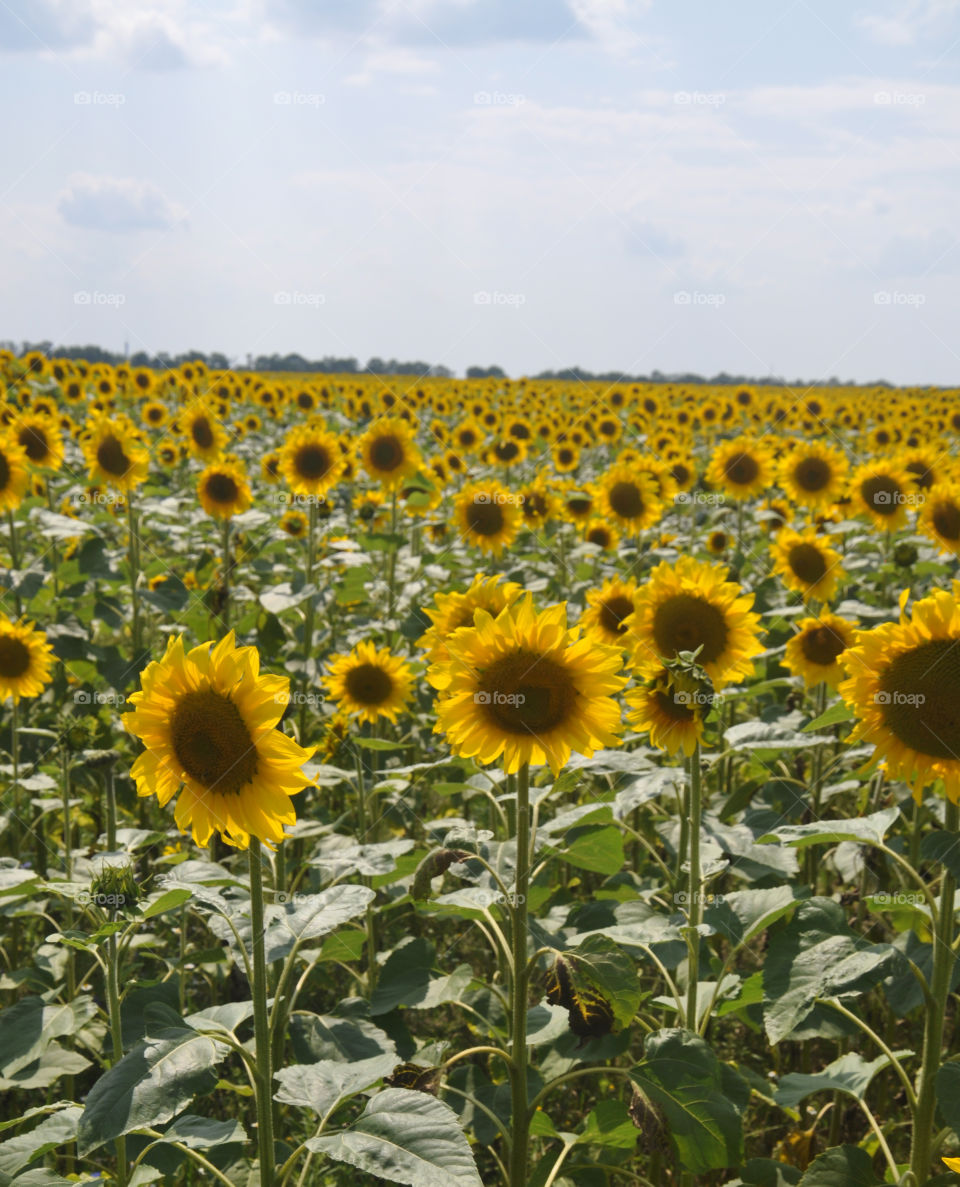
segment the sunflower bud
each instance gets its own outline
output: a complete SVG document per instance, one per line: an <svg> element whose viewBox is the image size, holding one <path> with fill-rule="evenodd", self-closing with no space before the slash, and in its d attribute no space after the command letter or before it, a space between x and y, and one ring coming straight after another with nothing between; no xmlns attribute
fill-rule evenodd
<svg viewBox="0 0 960 1187"><path fill-rule="evenodd" d="M413 899L420 901L428 899L430 895L432 880L444 874L452 864L467 860L471 855L468 851L449 849L442 849L434 851L426 856L418 867L415 874L411 892Z"/></svg>
<svg viewBox="0 0 960 1187"><path fill-rule="evenodd" d="M140 890L130 865L107 866L93 880L91 887L91 902L111 915L135 913L140 897Z"/></svg>
<svg viewBox="0 0 960 1187"><path fill-rule="evenodd" d="M911 543L904 541L896 545L893 551L893 558L894 562L897 566L905 569L913 566L916 562L918 558L918 554L916 546Z"/></svg>

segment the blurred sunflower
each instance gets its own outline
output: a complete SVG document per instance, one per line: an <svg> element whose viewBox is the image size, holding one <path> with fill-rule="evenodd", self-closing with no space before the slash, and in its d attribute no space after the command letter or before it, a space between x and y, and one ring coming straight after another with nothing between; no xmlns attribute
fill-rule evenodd
<svg viewBox="0 0 960 1187"><path fill-rule="evenodd" d="M597 488L599 510L614 521L617 526L628 532L639 532L654 525L663 515L663 503L657 498L655 482L648 473L638 474L628 465L615 465L609 469L600 481Z"/></svg>
<svg viewBox="0 0 960 1187"><path fill-rule="evenodd" d="M664 660L674 660L680 651L700 651L696 661L707 672L717 690L737 679L749 677L753 670L753 658L763 650L759 637L759 615L751 611L754 595L743 591L739 585L727 580L725 567L702 562L685 555L672 565L664 561L654 568L637 595L637 610L631 624L631 633L635 639L633 663L638 674L652 678L660 677Z"/></svg>
<svg viewBox="0 0 960 1187"><path fill-rule="evenodd" d="M99 414L85 426L81 443L89 471L89 482L98 485L107 483L125 492L129 492L146 480L149 467L149 455L139 430L124 416L112 418Z"/></svg>
<svg viewBox="0 0 960 1187"><path fill-rule="evenodd" d="M842 493L849 467L846 457L839 449L814 442L802 442L782 458L779 469L779 484L794 503L806 506L818 506L831 503Z"/></svg>
<svg viewBox="0 0 960 1187"><path fill-rule="evenodd" d="M14 431L15 439L25 453L30 464L36 467L58 470L61 466L64 458L64 447L55 421L43 415L27 415L17 419Z"/></svg>
<svg viewBox="0 0 960 1187"><path fill-rule="evenodd" d="M223 520L228 519L247 510L253 502L252 492L243 467L240 463L232 459L224 459L214 462L205 469L198 479L197 489L199 500L205 512L212 517Z"/></svg>
<svg viewBox="0 0 960 1187"><path fill-rule="evenodd" d="M174 818L182 833L191 828L196 844L206 846L215 830L232 846L246 848L252 835L269 844L284 840L284 826L294 824L297 817L289 798L310 784L301 769L314 750L304 749L276 728L288 702L289 679L260 673L258 651L253 647L236 647L232 631L214 647L209 641L185 653L182 635L169 640L163 660L150 662L141 675L141 690L128 697L135 710L122 716L123 725L146 746L131 768L139 796L156 795L162 807L180 790Z"/></svg>
<svg viewBox="0 0 960 1187"><path fill-rule="evenodd" d="M150 401L143 405L140 411L141 420L151 427L161 427L166 424L169 418L169 414L166 406L157 401Z"/></svg>
<svg viewBox="0 0 960 1187"><path fill-rule="evenodd" d="M329 674L323 679L329 696L340 712L359 717L359 721L373 723L382 718L395 722L399 713L404 710L413 690L413 671L409 664L386 647L377 649L371 641L365 640L358 643L349 654L333 656L330 660Z"/></svg>
<svg viewBox="0 0 960 1187"><path fill-rule="evenodd" d="M435 608L423 607L423 612L431 622L431 626L417 641L417 646L426 650L429 661L434 662L447 656L445 641L452 632L464 626L473 626L475 610L481 609L495 617L506 607L514 603L522 593L522 587L517 583L503 580L502 575L487 576L483 574L477 574L466 591L437 592L434 596Z"/></svg>
<svg viewBox="0 0 960 1187"><path fill-rule="evenodd" d="M723 555L731 545L733 539L728 533L721 529L715 529L708 534L706 541L707 550L712 554L716 556Z"/></svg>
<svg viewBox="0 0 960 1187"><path fill-rule="evenodd" d="M841 655L852 645L857 627L856 623L825 611L816 617L803 618L797 625L797 632L787 643L783 664L791 674L802 677L806 688L811 688L822 682L835 690L845 675Z"/></svg>
<svg viewBox="0 0 960 1187"><path fill-rule="evenodd" d="M343 471L343 456L336 436L320 426L305 424L294 428L287 438L280 452L279 471L294 494L305 496L323 496L337 483Z"/></svg>
<svg viewBox="0 0 960 1187"><path fill-rule="evenodd" d="M836 592L837 585L845 576L840 554L828 544L811 529L801 532L785 528L777 536L771 547L771 555L775 562L774 569L788 588L802 594L805 600L813 597L825 602L832 600Z"/></svg>
<svg viewBox="0 0 960 1187"><path fill-rule="evenodd" d="M221 452L227 440L227 433L211 409L204 402L196 401L179 417L179 425L191 455L202 460L212 460Z"/></svg>
<svg viewBox="0 0 960 1187"><path fill-rule="evenodd" d="M280 517L279 526L284 533L293 538L303 538L307 535L309 518L301 511L292 509L287 511Z"/></svg>
<svg viewBox="0 0 960 1187"><path fill-rule="evenodd" d="M22 448L8 436L0 435L0 509L12 511L18 507L27 490L29 483L29 474L26 455Z"/></svg>
<svg viewBox="0 0 960 1187"><path fill-rule="evenodd" d="M960 585L955 582L952 590L937 590L914 604L909 619L904 612L907 590L901 596L901 620L856 632L854 644L843 653L843 663L848 677L839 687L840 694L853 709L858 721L847 742L864 741L875 746L874 759L883 759L888 778L905 780L919 801L926 786L941 778L949 800L960 801Z"/></svg>
<svg viewBox="0 0 960 1187"><path fill-rule="evenodd" d="M912 492L909 478L896 461L887 461L876 459L857 469L851 477L849 491L857 512L867 515L878 528L889 531L899 530L907 521L909 505L921 502L923 497Z"/></svg>
<svg viewBox="0 0 960 1187"><path fill-rule="evenodd" d="M735 499L747 499L760 493L772 483L774 471L772 459L769 449L748 437L739 437L716 445L711 461L706 471L706 479L713 487L718 487Z"/></svg>
<svg viewBox="0 0 960 1187"><path fill-rule="evenodd" d="M280 471L280 452L277 450L272 450L262 456L260 463L260 474L264 481L270 484L275 484L279 483L281 478Z"/></svg>
<svg viewBox="0 0 960 1187"><path fill-rule="evenodd" d="M580 451L574 444L566 442L555 443L551 451L554 467L557 473L567 473L576 469L580 461Z"/></svg>
<svg viewBox="0 0 960 1187"><path fill-rule="evenodd" d="M649 684L631 688L623 695L628 711L626 717L627 724L639 733L648 733L650 745L672 755L693 755L697 742L703 739L704 724L710 705L694 682L681 673L664 670Z"/></svg>
<svg viewBox="0 0 960 1187"><path fill-rule="evenodd" d="M613 577L608 580L598 589L591 589L586 592L586 606L578 623L585 634L592 634L607 645L625 647L630 644L627 621L635 611L638 586L636 580Z"/></svg>
<svg viewBox="0 0 960 1187"><path fill-rule="evenodd" d="M0 703L10 699L16 704L21 698L31 698L41 694L45 685L52 679L51 670L55 657L45 634L35 628L33 623L23 619L17 621L0 617Z"/></svg>
<svg viewBox="0 0 960 1187"><path fill-rule="evenodd" d="M430 667L427 678L439 694L436 704L437 718L434 732L445 734L453 751L487 764L500 760L506 773L515 773L524 764L541 765L547 762L556 775L574 752L589 756L598 748L617 745L622 711L614 696L624 685L621 650L600 644L595 637L578 637L578 629L567 629L565 603L536 613L530 593L494 617L482 610L475 613L475 625L461 628L448 638L449 658Z"/></svg>
<svg viewBox="0 0 960 1187"><path fill-rule="evenodd" d="M461 536L481 551L498 555L515 540L520 523L521 515L516 496L495 481L470 484L464 487L456 497L454 503L454 517Z"/></svg>
<svg viewBox="0 0 960 1187"><path fill-rule="evenodd" d="M596 546L605 551L611 551L617 548L619 541L619 535L615 528L602 519L593 519L588 522L585 528L583 537L585 542Z"/></svg>
<svg viewBox="0 0 960 1187"><path fill-rule="evenodd" d="M919 514L917 524L918 530L944 550L960 557L960 483L940 483L928 493Z"/></svg>
<svg viewBox="0 0 960 1187"><path fill-rule="evenodd" d="M420 465L420 455L415 442L413 432L405 420L398 417L380 419L362 436L358 446L361 463L369 476L379 481L385 489L393 490L417 472Z"/></svg>

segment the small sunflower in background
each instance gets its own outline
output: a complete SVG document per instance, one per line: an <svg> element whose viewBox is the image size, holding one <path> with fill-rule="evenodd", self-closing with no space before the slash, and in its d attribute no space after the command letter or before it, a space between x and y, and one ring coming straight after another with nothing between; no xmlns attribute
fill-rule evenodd
<svg viewBox="0 0 960 1187"><path fill-rule="evenodd" d="M596 514L596 498L592 489L566 488L560 496L560 506L562 516L567 522L578 525L587 525Z"/></svg>
<svg viewBox="0 0 960 1187"><path fill-rule="evenodd" d="M848 460L841 451L831 446L816 443L800 442L780 460L778 483L794 503L811 507L818 507L832 503L843 492L849 468Z"/></svg>
<svg viewBox="0 0 960 1187"><path fill-rule="evenodd" d="M156 456L161 465L167 468L173 468L181 458L180 446L168 443L158 447L156 451Z"/></svg>
<svg viewBox="0 0 960 1187"><path fill-rule="evenodd" d="M639 532L656 524L662 516L664 507L657 495L655 482L648 473L638 473L628 465L615 465L608 470L597 486L598 511L612 519L618 527L627 532Z"/></svg>
<svg viewBox="0 0 960 1187"><path fill-rule="evenodd" d="M143 423L153 428L157 428L165 426L169 419L169 413L165 405L157 401L149 401L141 407L140 416Z"/></svg>
<svg viewBox="0 0 960 1187"><path fill-rule="evenodd" d="M446 639L457 629L473 625L475 611L482 609L494 617L520 597L523 591L518 583L504 580L501 574L490 576L478 572L467 590L436 593L434 599L435 607L422 607L423 612L432 624L417 641L417 646L427 651L428 658L432 663L447 656Z"/></svg>
<svg viewBox="0 0 960 1187"><path fill-rule="evenodd" d="M837 585L846 575L841 563L841 555L811 529L800 532L790 529L783 529L777 536L771 547L771 555L775 561L774 570L781 578L786 587L803 595L805 601L814 598L826 602L832 600L836 593Z"/></svg>
<svg viewBox="0 0 960 1187"><path fill-rule="evenodd" d="M955 581L952 590L937 590L914 604L909 618L904 610L909 591L902 591L900 621L856 632L854 644L842 654L847 677L839 686L840 694L853 710L858 720L847 742L862 741L875 746L874 760L883 759L888 778L905 780L919 802L924 788L940 779L952 803L960 799L960 585Z"/></svg>
<svg viewBox="0 0 960 1187"><path fill-rule="evenodd" d="M97 485L109 484L124 492L129 492L146 480L149 468L149 455L140 432L126 416L109 417L99 414L84 427L81 444L88 467L90 483Z"/></svg>
<svg viewBox="0 0 960 1187"><path fill-rule="evenodd" d="M272 485L278 484L281 480L280 466L281 456L279 450L271 450L262 457L260 461L260 474L262 479L266 482Z"/></svg>
<svg viewBox="0 0 960 1187"><path fill-rule="evenodd" d="M461 422L452 432L452 445L461 454L473 453L480 448L486 435L484 430L472 418Z"/></svg>
<svg viewBox="0 0 960 1187"><path fill-rule="evenodd" d="M551 452L554 468L557 473L567 473L576 470L580 463L580 451L578 447L568 442L558 442L553 445Z"/></svg>
<svg viewBox="0 0 960 1187"><path fill-rule="evenodd" d="M26 454L29 463L34 467L57 470L62 466L64 458L64 449L62 440L55 421L46 415L28 415L17 419L13 431L14 438Z"/></svg>
<svg viewBox="0 0 960 1187"><path fill-rule="evenodd" d="M0 703L11 698L15 705L21 699L39 696L52 678L51 669L55 658L51 647L44 632L37 630L32 622L25 620L14 621L8 618L0 618Z"/></svg>
<svg viewBox="0 0 960 1187"><path fill-rule="evenodd" d="M536 480L521 487L518 493L519 503L523 522L526 527L534 529L544 526L558 514L558 501L554 493L542 478L538 476Z"/></svg>
<svg viewBox="0 0 960 1187"><path fill-rule="evenodd" d="M772 498L762 501L757 510L756 517L765 531L769 534L774 535L793 519L793 511L789 503L783 499Z"/></svg>
<svg viewBox="0 0 960 1187"><path fill-rule="evenodd" d="M804 618L797 625L797 633L788 641L782 663L792 675L801 676L807 690L821 683L825 683L835 690L845 675L842 659L843 653L852 645L857 627L857 623L830 613L822 613L815 617Z"/></svg>
<svg viewBox="0 0 960 1187"><path fill-rule="evenodd" d="M174 818L182 833L191 830L196 844L206 846L215 830L233 847L247 848L251 835L270 845L284 840L284 827L296 823L296 813L289 798L310 784L301 767L313 754L276 729L288 702L289 679L260 673L258 651L253 647L237 647L232 631L215 646L208 642L185 652L182 635L170 639L163 660L150 662L141 675L141 690L128 697L135 709L121 718L128 731L143 742L145 750L135 761L131 772L140 797L155 795L162 807L180 790Z"/></svg>
<svg viewBox="0 0 960 1187"><path fill-rule="evenodd" d="M939 483L928 493L918 516L917 525L918 530L939 546L941 550L960 556L960 483Z"/></svg>
<svg viewBox="0 0 960 1187"><path fill-rule="evenodd" d="M29 487L29 473L26 454L16 441L7 436L0 435L0 510L14 511L19 505Z"/></svg>
<svg viewBox="0 0 960 1187"><path fill-rule="evenodd" d="M565 603L537 612L529 593L494 617L482 610L475 613L474 625L461 628L447 639L448 658L429 667L428 680L437 691L435 732L445 734L454 753L486 763L500 761L506 773L516 773L523 764L548 764L556 775L574 752L589 756L598 749L619 744L621 709L614 695L625 685L620 648L608 647L589 636L578 637L579 630L567 628Z"/></svg>
<svg viewBox="0 0 960 1187"><path fill-rule="evenodd" d="M602 519L593 519L588 522L584 529L583 538L586 543L597 546L604 551L613 551L619 546L619 534L613 526Z"/></svg>
<svg viewBox="0 0 960 1187"><path fill-rule="evenodd" d="M663 562L656 566L638 592L636 613L630 626L634 642L633 663L638 674L655 679L661 674L665 661L675 660L681 651L698 652L697 660L718 690L735 680L749 677L753 671L753 658L763 650L759 637L759 616L751 610L755 596L727 579L727 568L683 556L674 564Z"/></svg>
<svg viewBox="0 0 960 1187"><path fill-rule="evenodd" d="M384 489L393 490L418 471L421 461L412 430L406 421L398 417L390 417L379 420L369 428L360 440L358 450L361 464L372 479L379 481Z"/></svg>
<svg viewBox="0 0 960 1187"><path fill-rule="evenodd" d="M733 537L727 532L722 529L714 529L707 535L706 542L707 549L712 555L719 556L723 555L729 549L733 543Z"/></svg>
<svg viewBox="0 0 960 1187"><path fill-rule="evenodd" d="M212 460L221 452L227 442L227 433L211 409L205 403L197 401L190 406L179 419L179 425L190 454L201 460Z"/></svg>
<svg viewBox="0 0 960 1187"><path fill-rule="evenodd" d="M245 511L252 505L253 497L243 466L233 458L226 458L214 462L203 471L198 480L197 491L199 500L205 512L213 518L228 519Z"/></svg>
<svg viewBox="0 0 960 1187"><path fill-rule="evenodd" d="M497 481L470 483L462 489L454 501L454 518L460 535L469 543L486 553L498 555L513 542L519 529L521 518L517 497Z"/></svg>
<svg viewBox="0 0 960 1187"><path fill-rule="evenodd" d="M629 689L623 696L628 710L626 717L627 724L639 733L648 733L650 745L671 755L692 756L698 742L703 740L705 720L711 705L710 696L702 691L699 684L682 673L665 669L648 684Z"/></svg>
<svg viewBox="0 0 960 1187"><path fill-rule="evenodd" d="M526 442L515 438L508 437L496 440L486 451L486 460L491 464L506 468L512 465L520 463L525 460L527 453L527 447Z"/></svg>
<svg viewBox="0 0 960 1187"><path fill-rule="evenodd" d="M386 647L378 649L372 641L364 640L357 644L349 654L333 656L329 662L329 673L323 680L329 696L340 712L358 717L361 722L374 723L381 718L396 722L398 714L405 709L413 691L413 669L402 657L396 656Z"/></svg>
<svg viewBox="0 0 960 1187"><path fill-rule="evenodd" d="M849 491L856 512L867 516L878 528L888 531L898 530L907 523L909 506L922 503L922 496L916 493L908 475L895 460L885 461L876 459L857 469L851 476Z"/></svg>
<svg viewBox="0 0 960 1187"><path fill-rule="evenodd" d="M773 481L774 469L770 451L759 443L748 437L739 437L717 445L705 476L709 483L736 499L745 500L763 492Z"/></svg>
<svg viewBox="0 0 960 1187"><path fill-rule="evenodd" d="M297 539L305 538L307 534L309 521L307 515L300 510L292 509L285 512L280 518L279 527L287 536Z"/></svg>
<svg viewBox="0 0 960 1187"><path fill-rule="evenodd" d="M319 426L309 424L298 426L289 434L280 452L279 471L293 493L304 496L323 496L339 481L344 469L342 452L336 435Z"/></svg>
<svg viewBox="0 0 960 1187"><path fill-rule="evenodd" d="M578 622L584 633L594 635L607 645L625 647L629 645L629 620L635 611L638 585L635 580L612 577L599 588L586 591L586 606Z"/></svg>

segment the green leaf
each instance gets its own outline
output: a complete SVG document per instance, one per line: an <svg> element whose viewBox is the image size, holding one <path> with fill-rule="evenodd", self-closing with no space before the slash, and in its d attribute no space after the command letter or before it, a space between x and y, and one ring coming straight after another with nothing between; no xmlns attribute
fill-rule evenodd
<svg viewBox="0 0 960 1187"><path fill-rule="evenodd" d="M389 1054L395 1062L399 1062L394 1041L380 1028L363 1019L353 1020L329 1015L297 1014L291 1018L290 1025L292 1044L295 1057L302 1064L323 1060L352 1061L365 1060L383 1054Z"/></svg>
<svg viewBox="0 0 960 1187"><path fill-rule="evenodd" d="M38 1060L53 1039L73 1034L98 1013L96 1005L90 995L81 995L68 1004L46 1004L40 997L26 997L0 1013L0 1073L5 1077L12 1077L19 1071Z"/></svg>
<svg viewBox="0 0 960 1187"><path fill-rule="evenodd" d="M470 1148L454 1112L446 1105L427 1094L405 1089L386 1089L371 1099L363 1112L348 1129L338 1134L307 1140L307 1148L381 1178L413 1187L483 1187Z"/></svg>
<svg viewBox="0 0 960 1187"><path fill-rule="evenodd" d="M942 864L953 874L955 878L960 879L960 836L952 832L941 830L936 830L924 836L921 846L921 855L924 860L937 862Z"/></svg>
<svg viewBox="0 0 960 1187"><path fill-rule="evenodd" d="M377 751L395 750L402 747L404 743L385 739L370 737L357 737L352 740L353 744L362 748Z"/></svg>
<svg viewBox="0 0 960 1187"><path fill-rule="evenodd" d="M862 1101L871 1082L878 1072L889 1066L890 1062L886 1055L882 1055L871 1061L866 1061L858 1052L849 1052L826 1066L821 1072L813 1074L791 1073L783 1076L773 1099L786 1108L794 1108L806 1097L814 1093L825 1091L839 1091ZM906 1050L893 1053L899 1057L913 1056L913 1051Z"/></svg>
<svg viewBox="0 0 960 1187"><path fill-rule="evenodd" d="M382 1015L402 1005L421 1009L432 1008L444 1002L460 1000L473 978L472 967L466 964L459 965L450 975L432 977L434 949L426 940L418 938L395 949L387 960L380 974L370 1002L370 1013L374 1016Z"/></svg>
<svg viewBox="0 0 960 1187"><path fill-rule="evenodd" d="M626 1104L618 1099L601 1100L587 1117L583 1129L577 1136L577 1144L588 1144L620 1149L633 1150L641 1133L632 1121Z"/></svg>
<svg viewBox="0 0 960 1187"><path fill-rule="evenodd" d="M30 1131L8 1139L0 1145L0 1182L10 1182L18 1172L40 1157L75 1138L82 1110L76 1106L70 1106L48 1117Z"/></svg>
<svg viewBox="0 0 960 1187"><path fill-rule="evenodd" d="M816 745L831 744L836 740L831 735L805 735L780 724L753 720L728 727L724 735L724 742L727 747L737 752L775 753L785 749L806 749Z"/></svg>
<svg viewBox="0 0 960 1187"><path fill-rule="evenodd" d="M796 893L790 885L762 889L749 889L732 892L719 897L707 907L704 913L704 921L736 947L748 942L794 908L797 901Z"/></svg>
<svg viewBox="0 0 960 1187"><path fill-rule="evenodd" d="M960 1062L947 1062L940 1067L936 1075L935 1086L937 1102L945 1120L955 1133L960 1134Z"/></svg>
<svg viewBox="0 0 960 1187"><path fill-rule="evenodd" d="M0 1079L0 1092L18 1088L24 1090L46 1088L64 1075L77 1075L90 1066L90 1061L75 1051L67 1050L54 1040L46 1046L39 1058L19 1070Z"/></svg>
<svg viewBox="0 0 960 1187"><path fill-rule="evenodd" d="M193 892L190 888L180 887L166 891L143 910L143 920L149 919L174 909L180 906L192 897Z"/></svg>
<svg viewBox="0 0 960 1187"><path fill-rule="evenodd" d="M881 1187L881 1182L873 1171L872 1160L865 1150L853 1145L845 1145L829 1149L815 1159L801 1178L799 1187Z"/></svg>
<svg viewBox="0 0 960 1187"><path fill-rule="evenodd" d="M852 709L844 702L840 701L830 707L808 724L802 727L802 732L811 732L839 723L852 720L854 715Z"/></svg>
<svg viewBox="0 0 960 1187"><path fill-rule="evenodd" d="M176 1141L191 1149L203 1149L233 1143L241 1143L247 1141L247 1136L241 1124L237 1120L222 1121L191 1114L181 1114L164 1133L164 1140L170 1142Z"/></svg>
<svg viewBox="0 0 960 1187"><path fill-rule="evenodd" d="M579 868L607 875L618 873L625 863L623 833L615 824L600 826L588 825L570 830L566 835L566 846L558 849L548 848L546 852L559 857L569 864Z"/></svg>
<svg viewBox="0 0 960 1187"><path fill-rule="evenodd" d="M799 1183L801 1175L800 1170L788 1164L765 1158L754 1158L747 1161L742 1169L740 1179L732 1181L727 1187L794 1187Z"/></svg>
<svg viewBox="0 0 960 1187"><path fill-rule="evenodd" d="M612 1008L615 1021L615 1031L627 1027L632 1023L641 1000L641 990L635 961L614 942L602 935L595 934L586 938L576 947L565 950L562 956L574 964L577 974L584 979L607 1000Z"/></svg>
<svg viewBox="0 0 960 1187"><path fill-rule="evenodd" d="M370 1088L385 1076L389 1075L398 1062L395 1054L388 1053L353 1062L322 1060L313 1063L283 1068L274 1073L281 1086L274 1099L278 1101L310 1109L322 1117L341 1100Z"/></svg>
<svg viewBox="0 0 960 1187"><path fill-rule="evenodd" d="M186 1027L179 1029L168 1028L140 1043L100 1078L89 1093L78 1133L78 1152L82 1158L97 1147L122 1135L143 1127L155 1127L170 1120L196 1096L212 1091L218 1081L215 1069L229 1051L227 1046Z"/></svg>
<svg viewBox="0 0 960 1187"><path fill-rule="evenodd" d="M737 1166L742 1162L743 1146L742 1114L749 1096L748 1086L737 1073L722 1064L704 1040L688 1031L666 1028L647 1037L643 1062L631 1069L630 1076L638 1086L663 1113L679 1159L684 1168L696 1174Z"/></svg>
<svg viewBox="0 0 960 1187"><path fill-rule="evenodd" d="M882 845L886 834L900 815L899 807L891 807L861 818L817 821L806 825L780 827L760 837L758 843L770 843L776 841L794 848L805 848L812 844L851 842L878 845Z"/></svg>

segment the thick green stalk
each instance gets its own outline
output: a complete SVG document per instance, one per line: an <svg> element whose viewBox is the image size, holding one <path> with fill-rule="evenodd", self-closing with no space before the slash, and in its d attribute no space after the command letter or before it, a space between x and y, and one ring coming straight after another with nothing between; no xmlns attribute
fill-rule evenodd
<svg viewBox="0 0 960 1187"><path fill-rule="evenodd" d="M9 533L11 564L11 570L19 571L20 561L17 539L15 519L11 509L7 514ZM15 612L18 620L23 613L22 604L18 590L14 595Z"/></svg>
<svg viewBox="0 0 960 1187"><path fill-rule="evenodd" d="M12 697L11 715L12 800L14 848L14 854L18 853L20 848L21 831L19 772L19 709L17 697Z"/></svg>
<svg viewBox="0 0 960 1187"><path fill-rule="evenodd" d="M530 869L529 864L530 852L529 767L526 763L520 769L517 781L516 814L516 872L512 910L512 954L513 958L511 1052L512 1062L512 1133L510 1159L510 1187L527 1187L528 1175L529 1110L528 1101L526 1028L528 985L527 952L527 903Z"/></svg>
<svg viewBox="0 0 960 1187"><path fill-rule="evenodd" d="M116 838L117 816L115 782L112 764L105 768L104 773L107 831L107 851L113 853L116 849Z"/></svg>
<svg viewBox="0 0 960 1187"><path fill-rule="evenodd" d="M702 808L702 794L700 744L698 739L691 760L690 766L689 833L688 922L688 973L686 1025L689 1030L696 1032L698 1028L697 1006L700 940L699 928L702 918L702 876L700 852L700 839Z"/></svg>
<svg viewBox="0 0 960 1187"><path fill-rule="evenodd" d="M138 590L138 581L140 561L140 549L136 515L133 504L133 491L127 493L128 545L129 581L130 586L132 619L131 624L133 657L135 661L140 654L142 645L142 631Z"/></svg>
<svg viewBox="0 0 960 1187"><path fill-rule="evenodd" d="M956 956L953 951L956 880L944 864L941 885L939 915L934 940L933 967L930 1008L926 1011L922 1062L916 1085L917 1103L911 1143L910 1168L918 1184L925 1183L930 1174L931 1150L936 1107L935 1078L941 1063L944 1023L953 969ZM945 830L956 834L960 829L960 809L956 803L946 801Z"/></svg>
<svg viewBox="0 0 960 1187"><path fill-rule="evenodd" d="M311 594L306 603L304 627L304 671L301 683L301 696L298 720L298 740L302 746L306 735L307 693L309 685L308 667L312 654L312 647L315 613L315 597ZM312 584L316 560L316 535L318 516L316 497L312 497L309 506L309 519L305 581L308 587Z"/></svg>
<svg viewBox="0 0 960 1187"><path fill-rule="evenodd" d="M230 518L224 518L222 522L222 564L223 568L222 585L222 606L219 617L224 631L228 631L230 627L230 589L231 567L230 544Z"/></svg>
<svg viewBox="0 0 960 1187"><path fill-rule="evenodd" d="M107 991L109 1020L112 1044L112 1066L116 1066L123 1056L119 986L118 954L116 933L107 937ZM125 1187L128 1180L128 1173L125 1137L121 1136L114 1140L117 1158L117 1180L121 1187ZM115 915L111 911L111 920Z"/></svg>
<svg viewBox="0 0 960 1187"><path fill-rule="evenodd" d="M256 1103L257 1107L260 1187L273 1187L275 1166L272 1101L272 1058L267 1003L267 984L264 939L264 907L262 857L259 838L251 838L248 852L251 902L251 940L253 964L253 982L251 989L254 1007L256 1078Z"/></svg>

